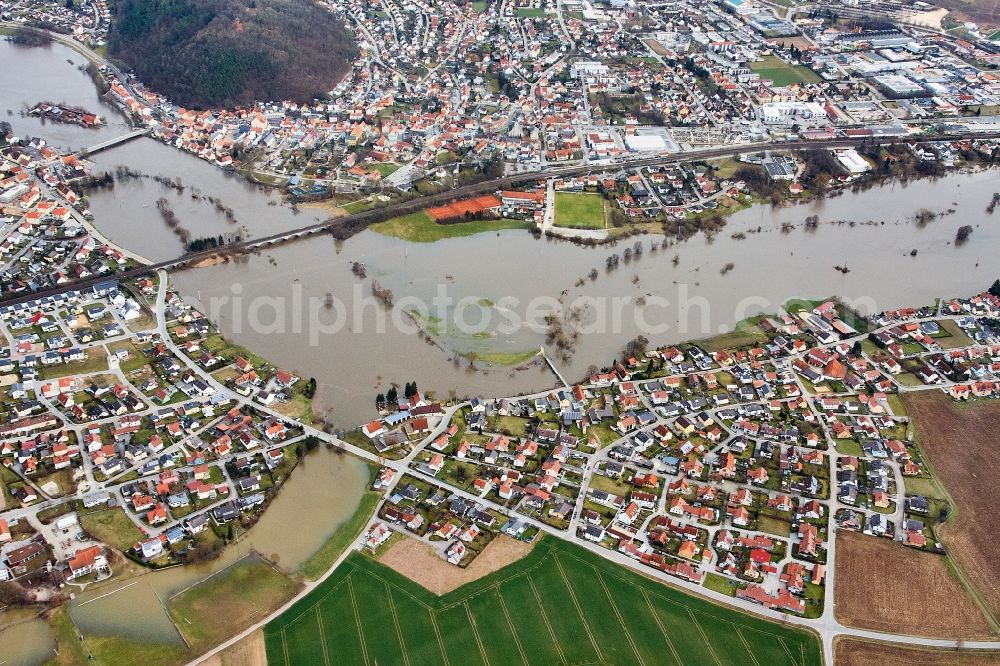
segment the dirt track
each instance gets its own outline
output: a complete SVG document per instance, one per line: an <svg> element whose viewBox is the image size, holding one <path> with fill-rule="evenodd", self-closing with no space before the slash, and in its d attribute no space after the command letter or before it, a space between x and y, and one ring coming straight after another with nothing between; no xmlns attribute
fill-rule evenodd
<svg viewBox="0 0 1000 666"><path fill-rule="evenodd" d="M855 638L837 637L834 646L834 658L835 666L870 666L875 663L881 666L1000 666L1000 652L980 652L928 649L909 647L896 644L889 645Z"/></svg>
<svg viewBox="0 0 1000 666"><path fill-rule="evenodd" d="M227 649L200 662L197 666L267 666L267 660L263 630L257 630L242 640Z"/></svg>
<svg viewBox="0 0 1000 666"><path fill-rule="evenodd" d="M428 545L411 538L406 538L394 543L379 561L436 594L442 595L489 574L524 557L531 550L532 546L504 535L500 535L491 542L469 566L463 569L448 563L439 557Z"/></svg>

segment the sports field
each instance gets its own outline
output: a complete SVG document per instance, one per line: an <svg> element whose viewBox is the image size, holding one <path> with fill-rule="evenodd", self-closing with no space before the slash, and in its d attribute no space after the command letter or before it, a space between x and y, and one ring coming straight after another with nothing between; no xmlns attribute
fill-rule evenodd
<svg viewBox="0 0 1000 666"><path fill-rule="evenodd" d="M434 221L427 211L421 211L374 224L369 228L381 234L415 242L433 242L443 239L467 236L485 232L490 232L508 229L528 229L532 226L531 222L513 219L481 220L440 224Z"/></svg>
<svg viewBox="0 0 1000 666"><path fill-rule="evenodd" d="M605 200L601 195L594 193L582 193L556 192L555 197L555 208L554 225L561 227L592 229L602 229L606 228L605 215Z"/></svg>
<svg viewBox="0 0 1000 666"><path fill-rule="evenodd" d="M726 609L623 569L577 546L554 539L545 539L525 558L486 577L439 597L365 556L353 553L331 577L265 628L268 661L271 666L330 663L427 665L588 664L658 665L679 664L774 666L810 666L822 663L819 641L810 633Z"/></svg>
<svg viewBox="0 0 1000 666"><path fill-rule="evenodd" d="M785 86L795 83L814 83L820 81L820 77L809 68L802 66L793 66L775 56L766 56L760 61L750 63L751 70L759 74L761 78L771 80L775 86Z"/></svg>

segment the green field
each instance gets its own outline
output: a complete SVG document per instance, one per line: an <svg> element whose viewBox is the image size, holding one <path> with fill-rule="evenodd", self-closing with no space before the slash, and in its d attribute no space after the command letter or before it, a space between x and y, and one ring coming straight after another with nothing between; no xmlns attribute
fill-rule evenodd
<svg viewBox="0 0 1000 666"><path fill-rule="evenodd" d="M81 361L74 361L40 368L37 373L40 379L46 380L73 375L106 371L108 367L107 355L102 347L93 347L84 350L85 359Z"/></svg>
<svg viewBox="0 0 1000 666"><path fill-rule="evenodd" d="M814 83L821 80L819 76L809 68L802 66L793 66L777 57L773 56L766 56L761 60L750 64L751 70L759 74L762 78L772 80L775 86L785 86L795 83Z"/></svg>
<svg viewBox="0 0 1000 666"><path fill-rule="evenodd" d="M784 303L782 307L787 313L794 315L801 311L811 311L828 300L831 299L808 300L810 299L793 298Z"/></svg>
<svg viewBox="0 0 1000 666"><path fill-rule="evenodd" d="M400 165L392 163L376 163L369 166L371 171L375 171L379 173L384 177L389 176L400 168Z"/></svg>
<svg viewBox="0 0 1000 666"><path fill-rule="evenodd" d="M733 330L707 339L697 341L698 346L709 352L764 344L769 339L759 325L762 317L754 316L737 322Z"/></svg>
<svg viewBox="0 0 1000 666"><path fill-rule="evenodd" d="M79 516L80 524L84 531L93 538L102 542L123 552L127 551L137 542L143 540L143 535L121 508L112 508L90 512L81 512Z"/></svg>
<svg viewBox="0 0 1000 666"><path fill-rule="evenodd" d="M556 192L555 197L555 215L554 222L555 226L572 228L595 229L602 229L606 228L605 213L605 200L601 195L592 193L578 193Z"/></svg>
<svg viewBox="0 0 1000 666"><path fill-rule="evenodd" d="M749 616L684 593L617 566L577 546L555 539L545 539L524 559L440 598L366 556L354 553L333 575L264 629L269 665L349 663L422 665L427 664L596 664L755 664L804 666L822 663L819 640L810 633Z"/></svg>
<svg viewBox="0 0 1000 666"><path fill-rule="evenodd" d="M722 160L715 164L716 170L715 175L720 179L731 179L737 170L744 166L744 164L735 159L730 157Z"/></svg>
<svg viewBox="0 0 1000 666"><path fill-rule="evenodd" d="M941 337L935 336L936 341L944 349L952 349L967 346L973 344L973 340L951 319L945 319L938 322L942 330Z"/></svg>
<svg viewBox="0 0 1000 666"><path fill-rule="evenodd" d="M547 12L546 12L544 8L534 8L522 7L517 10L517 16L522 18L527 17L540 17L545 16Z"/></svg>
<svg viewBox="0 0 1000 666"><path fill-rule="evenodd" d="M434 242L442 239L468 236L480 233L508 229L530 229L533 223L517 220L482 220L444 224L437 223L424 211L396 218L371 225L371 229L381 234L415 242Z"/></svg>
<svg viewBox="0 0 1000 666"><path fill-rule="evenodd" d="M293 597L300 587L296 582L276 570L267 562L256 556L251 555L171 598L167 604L170 615L192 649L199 654L243 630L252 623L255 616L262 617L274 611Z"/></svg>
<svg viewBox="0 0 1000 666"><path fill-rule="evenodd" d="M521 352L468 352L462 355L467 358L492 365L496 365L508 367L521 365L530 361L540 354L537 350L530 350Z"/></svg>
<svg viewBox="0 0 1000 666"><path fill-rule="evenodd" d="M347 214L354 214L372 209L378 204L378 200L360 199L346 203L340 206Z"/></svg>

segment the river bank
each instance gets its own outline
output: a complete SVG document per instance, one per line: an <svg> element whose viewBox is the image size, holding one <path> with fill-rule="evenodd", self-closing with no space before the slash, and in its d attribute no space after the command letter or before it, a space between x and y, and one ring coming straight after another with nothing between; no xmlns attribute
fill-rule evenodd
<svg viewBox="0 0 1000 666"><path fill-rule="evenodd" d="M68 152L79 150L128 133L132 128L126 118L120 114L116 106L106 101L100 93L86 70L87 58L70 48L58 43L33 48L21 47L0 40L0 58L5 66L0 71L0 116L12 124L15 134L20 137L37 136L45 139L51 147ZM52 122L43 117L15 115L34 106L39 100L51 99L56 104L85 109L103 117L104 122L95 127L83 127L75 124Z"/></svg>
<svg viewBox="0 0 1000 666"><path fill-rule="evenodd" d="M69 601L53 608L8 608L0 611L0 646L9 663L40 664L55 653L56 664L81 664L89 660L112 666L139 662L174 666L196 657L288 601L306 580L317 577L355 540L374 510L377 493L366 492L374 476L374 467L332 448L322 447L304 456L260 521L212 562L151 571L119 556L111 560L116 577L72 594ZM227 609L220 621L219 610Z"/></svg>

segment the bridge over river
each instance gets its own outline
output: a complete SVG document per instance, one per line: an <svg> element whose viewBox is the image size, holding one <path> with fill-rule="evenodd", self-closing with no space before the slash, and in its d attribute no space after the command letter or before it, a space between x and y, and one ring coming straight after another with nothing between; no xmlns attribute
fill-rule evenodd
<svg viewBox="0 0 1000 666"><path fill-rule="evenodd" d="M111 148L149 134L151 130L148 128L144 128L129 133L100 143L85 149L82 152L83 155L91 155Z"/></svg>

